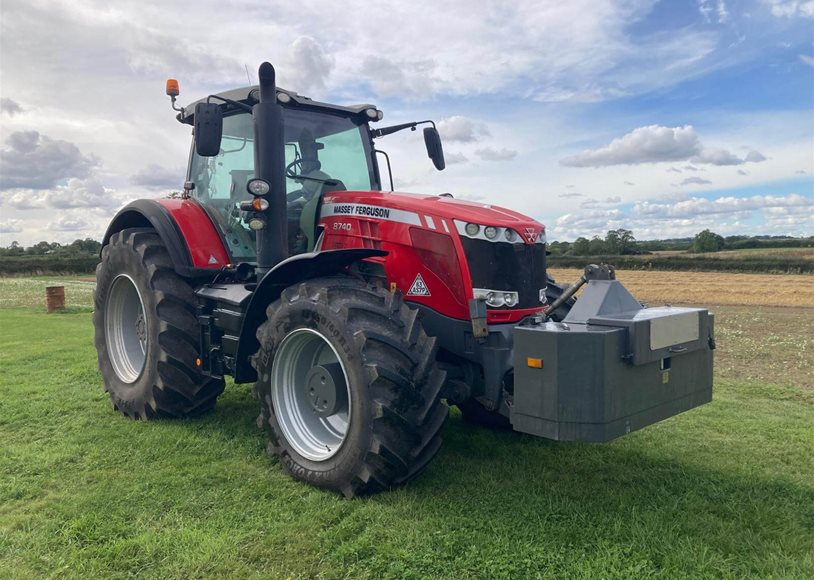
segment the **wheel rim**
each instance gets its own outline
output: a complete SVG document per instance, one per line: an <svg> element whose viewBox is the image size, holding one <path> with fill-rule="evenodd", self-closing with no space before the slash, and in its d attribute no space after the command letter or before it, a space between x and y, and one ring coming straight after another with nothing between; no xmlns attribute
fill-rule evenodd
<svg viewBox="0 0 814 580"><path fill-rule="evenodd" d="M147 346L147 322L144 312L143 302L134 281L128 275L122 274L115 278L108 295L105 316L107 349L109 359L118 378L125 383L134 383L144 368Z"/></svg>
<svg viewBox="0 0 814 580"><path fill-rule="evenodd" d="M314 461L325 461L336 454L347 437L351 416L351 398L346 370L336 350L323 335L313 329L298 329L285 336L274 357L271 379L272 401L278 423L287 441L301 456Z"/></svg>

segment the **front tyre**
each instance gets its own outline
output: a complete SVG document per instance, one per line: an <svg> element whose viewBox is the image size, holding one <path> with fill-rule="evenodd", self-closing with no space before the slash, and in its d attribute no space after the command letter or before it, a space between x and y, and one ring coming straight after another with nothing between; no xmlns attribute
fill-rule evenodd
<svg viewBox="0 0 814 580"><path fill-rule="evenodd" d="M171 260L161 238L150 228L131 228L115 233L102 251L102 259L97 268L97 284L94 296L93 320L99 368L114 408L130 418L139 419L191 416L211 410L224 387L223 379L204 376L198 370L199 331L194 308L195 296L190 286L174 272Z"/></svg>
<svg viewBox="0 0 814 580"><path fill-rule="evenodd" d="M407 307L400 296L349 278L336 277L311 280L287 289L267 310L268 318L257 331L260 349L252 361L259 375L254 390L262 408L257 422L268 435L268 454L278 457L286 470L295 478L320 487L340 491L348 497L372 493L405 483L420 474L441 447L441 431L449 410L439 397L446 375L435 366L436 343L423 332L417 312Z"/></svg>

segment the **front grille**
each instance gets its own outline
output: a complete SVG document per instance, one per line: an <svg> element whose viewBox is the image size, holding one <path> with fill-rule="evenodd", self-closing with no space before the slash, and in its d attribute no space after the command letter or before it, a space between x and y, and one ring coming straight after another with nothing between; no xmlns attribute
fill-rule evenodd
<svg viewBox="0 0 814 580"><path fill-rule="evenodd" d="M518 308L533 308L542 306L538 292L546 286L545 267L545 243L526 244L494 242L463 237L461 239L471 276L473 287L507 291L518 291L519 297Z"/></svg>

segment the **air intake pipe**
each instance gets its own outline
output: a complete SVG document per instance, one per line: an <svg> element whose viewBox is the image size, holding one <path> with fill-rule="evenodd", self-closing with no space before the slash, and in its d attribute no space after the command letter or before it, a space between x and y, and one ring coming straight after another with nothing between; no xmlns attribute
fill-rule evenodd
<svg viewBox="0 0 814 580"><path fill-rule="evenodd" d="M285 142L282 109L277 100L275 68L268 62L260 64L258 75L260 92L259 102L253 106L252 111L254 122L255 154L255 177L265 179L270 184L270 192L265 196L270 206L263 212L267 226L257 232L257 273L259 278L277 264L288 257L288 244L285 172Z"/></svg>

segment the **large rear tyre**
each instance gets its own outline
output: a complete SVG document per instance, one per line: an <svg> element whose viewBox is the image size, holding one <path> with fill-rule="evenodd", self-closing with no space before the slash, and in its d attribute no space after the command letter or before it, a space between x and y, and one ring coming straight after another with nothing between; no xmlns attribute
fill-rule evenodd
<svg viewBox="0 0 814 580"><path fill-rule="evenodd" d="M267 453L278 458L287 472L296 478L313 485L342 492L347 498L372 493L403 484L421 473L441 447L441 431L449 411L439 397L446 375L435 366L436 343L423 331L416 311L407 307L400 296L349 278L334 277L311 280L289 288L267 310L267 319L256 332L261 348L252 360L259 377L253 391L261 406L258 424L268 436Z"/></svg>
<svg viewBox="0 0 814 580"><path fill-rule="evenodd" d="M99 368L114 408L130 418L141 419L198 415L212 409L224 386L223 379L204 376L198 370L196 360L199 356L199 332L194 308L195 297L190 286L174 272L171 260L160 237L150 228L130 228L114 234L102 251L102 259L96 270L97 284L94 296L93 320Z"/></svg>
<svg viewBox="0 0 814 580"><path fill-rule="evenodd" d="M458 404L463 420L467 423L500 431L512 431L512 426L508 417L497 411L491 411L473 397ZM565 289L555 283L553 278L547 277L546 296L549 304L559 297ZM568 313L575 302L572 297L551 314L551 319L559 323Z"/></svg>

